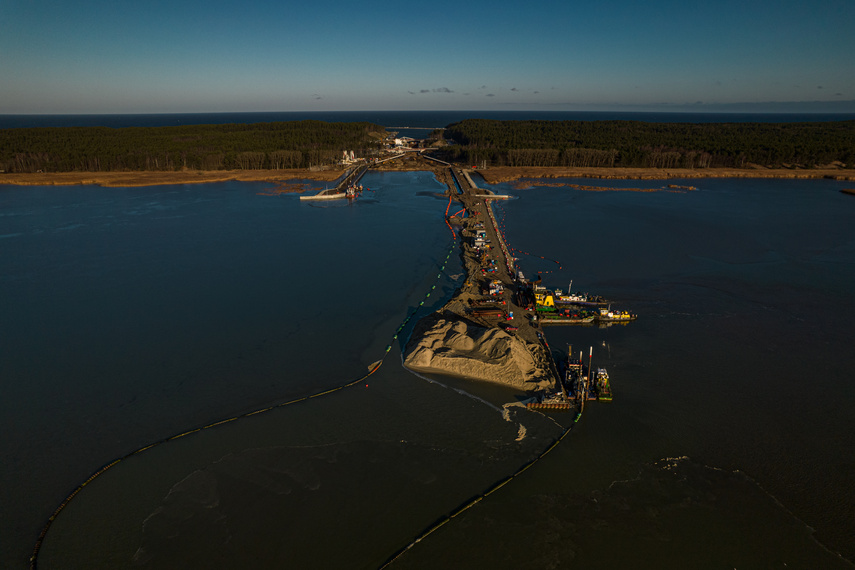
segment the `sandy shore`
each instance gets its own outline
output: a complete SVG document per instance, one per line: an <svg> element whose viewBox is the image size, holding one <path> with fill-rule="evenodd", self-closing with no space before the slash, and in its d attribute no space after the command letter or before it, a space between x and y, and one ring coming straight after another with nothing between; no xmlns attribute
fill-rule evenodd
<svg viewBox="0 0 855 570"><path fill-rule="evenodd" d="M333 181L343 174L344 169L326 170L321 171L302 169L289 169L285 170L243 170L221 171L184 171L170 172L154 171L132 172L75 172L53 173L0 173L0 184L23 185L96 185L108 187L128 187L219 182L226 181L257 181L278 182L297 179L305 179L321 181Z"/></svg>
<svg viewBox="0 0 855 570"><path fill-rule="evenodd" d="M763 178L855 180L855 170L836 168L810 169L782 169L759 168L731 169L718 168L700 169L663 169L641 168L575 168L553 167L492 167L476 171L490 184L512 181L522 178L557 178L636 179L640 180L692 178Z"/></svg>
<svg viewBox="0 0 855 570"><path fill-rule="evenodd" d="M333 181L344 173L344 168L321 170L300 169L274 170L190 171L166 172L154 171L132 172L75 172L53 173L0 173L0 184L21 185L97 185L109 187L147 186L231 181L256 181L279 182L297 179ZM832 179L839 180L855 180L855 170L836 168L812 169L772 169L762 168L726 169L579 168L549 167L491 167L476 171L490 184L512 181L524 178L572 178L652 180L657 179L730 178ZM382 165L378 170L389 171L426 170L444 174L447 169L420 159Z"/></svg>

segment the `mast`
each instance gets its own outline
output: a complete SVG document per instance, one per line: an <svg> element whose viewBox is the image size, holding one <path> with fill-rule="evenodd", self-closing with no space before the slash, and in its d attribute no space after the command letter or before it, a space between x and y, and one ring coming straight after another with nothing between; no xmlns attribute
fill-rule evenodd
<svg viewBox="0 0 855 570"><path fill-rule="evenodd" d="M568 343L568 348L567 363L565 371L565 378L561 379L559 374L558 377L558 382L561 389L562 395L565 401L569 400L569 396L566 390L564 382L567 378L569 374L570 368L570 361L572 354L572 347Z"/></svg>
<svg viewBox="0 0 855 570"><path fill-rule="evenodd" d="M592 363L592 345L589 350L589 368L587 381L586 386L586 398L587 396L587 392L591 385Z"/></svg>

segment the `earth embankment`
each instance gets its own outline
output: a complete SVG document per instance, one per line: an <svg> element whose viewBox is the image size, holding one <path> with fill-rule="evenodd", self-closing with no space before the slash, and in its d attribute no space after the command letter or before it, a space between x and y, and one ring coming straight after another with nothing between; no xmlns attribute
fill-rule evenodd
<svg viewBox="0 0 855 570"><path fill-rule="evenodd" d="M463 193L457 194L450 169L444 168L451 197L460 201L468 215L462 221L460 248L461 257L467 276L463 285L442 309L422 319L416 326L405 349L404 365L414 371L455 376L501 384L526 392L543 391L556 385L557 377L554 363L540 331L524 308L517 305L517 290L520 285L501 246L502 242L486 200L461 171L457 173ZM483 243L475 239L477 233L482 234Z"/></svg>

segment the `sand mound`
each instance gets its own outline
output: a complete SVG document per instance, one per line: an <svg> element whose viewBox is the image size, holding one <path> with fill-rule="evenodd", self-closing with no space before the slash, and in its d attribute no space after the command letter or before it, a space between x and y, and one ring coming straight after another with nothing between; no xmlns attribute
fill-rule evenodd
<svg viewBox="0 0 855 570"><path fill-rule="evenodd" d="M420 322L407 346L404 365L415 371L452 375L509 385L521 390L533 390L548 387L551 383L545 351L541 345L528 343L498 328L485 328L465 320L451 313L447 312L443 315L436 314Z"/></svg>

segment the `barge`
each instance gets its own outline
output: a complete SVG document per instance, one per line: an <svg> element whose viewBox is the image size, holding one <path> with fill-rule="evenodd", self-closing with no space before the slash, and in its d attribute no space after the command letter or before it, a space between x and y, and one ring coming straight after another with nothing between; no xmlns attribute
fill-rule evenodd
<svg viewBox="0 0 855 570"><path fill-rule="evenodd" d="M549 394L526 403L526 407L529 409L547 411L569 411L575 408L575 406L573 402L565 398L559 393L554 394Z"/></svg>
<svg viewBox="0 0 855 570"><path fill-rule="evenodd" d="M568 346L568 357L564 364L563 391L567 393L567 397L572 400L585 401L612 401L613 395L607 370L601 367L597 369L596 374L592 376L590 368L583 365L581 352L578 358L573 358L572 351Z"/></svg>

